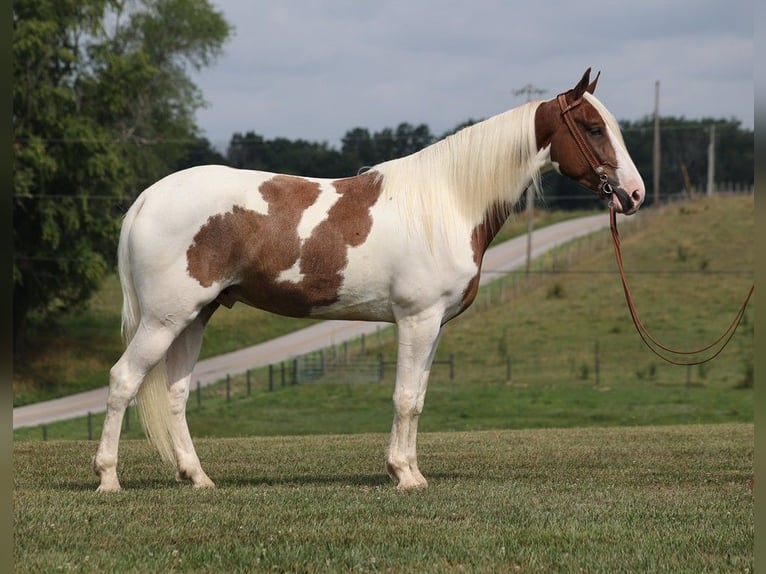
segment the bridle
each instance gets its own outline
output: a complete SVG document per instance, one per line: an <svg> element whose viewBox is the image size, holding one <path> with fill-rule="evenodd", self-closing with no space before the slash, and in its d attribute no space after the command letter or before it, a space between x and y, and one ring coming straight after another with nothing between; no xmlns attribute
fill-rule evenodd
<svg viewBox="0 0 766 574"><path fill-rule="evenodd" d="M577 127L573 118L569 113L583 102L582 96L570 104L566 101L566 95L562 93L557 96L557 100L560 108L562 117L579 150L599 179L600 182L597 190L602 199L606 199L613 194L615 190L609 182L608 177L605 172L606 167L616 167L604 161L599 161L595 153L592 148L585 139L580 129Z"/></svg>
<svg viewBox="0 0 766 574"><path fill-rule="evenodd" d="M592 148L585 139L569 112L582 103L582 97L570 104L566 100L565 94L560 94L557 98L563 119L578 148L582 155L599 178L598 192L602 199L610 198L610 226L616 260L626 300L634 325L642 340L653 353L667 362L676 365L688 366L706 363L717 357L729 343L742 319L750 299L754 291L754 285L752 285L745 299L730 325L716 340L701 348L687 351L670 348L657 341L648 331L639 318L626 277L622 257L614 201L611 197L614 193L621 199L620 190L612 187L605 172L605 167L616 167L604 162L600 162ZM696 355L712 349L720 345L711 356L701 359L695 359L688 361L674 359L666 356L657 349L676 355Z"/></svg>

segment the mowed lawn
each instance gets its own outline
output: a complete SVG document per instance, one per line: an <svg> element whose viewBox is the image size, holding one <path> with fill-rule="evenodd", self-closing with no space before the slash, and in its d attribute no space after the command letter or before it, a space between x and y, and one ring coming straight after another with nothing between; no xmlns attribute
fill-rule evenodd
<svg viewBox="0 0 766 574"><path fill-rule="evenodd" d="M423 433L420 440L421 466L431 483L426 491L398 492L382 468L386 434L210 439L197 440L199 454L218 488L201 492L174 481L172 472L145 441L123 441L121 455L122 492L107 495L94 492L97 481L88 466L96 445L93 441L22 442L14 444L14 560L16 572L437 572L753 572L753 424L739 424Z"/></svg>

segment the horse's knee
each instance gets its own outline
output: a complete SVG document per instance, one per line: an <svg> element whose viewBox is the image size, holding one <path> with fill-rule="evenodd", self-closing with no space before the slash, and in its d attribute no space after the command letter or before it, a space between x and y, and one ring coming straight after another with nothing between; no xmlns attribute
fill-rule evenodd
<svg viewBox="0 0 766 574"><path fill-rule="evenodd" d="M110 376L109 391L107 403L108 408L117 409L125 408L135 395L137 391L139 381L134 381L125 367L118 363L110 369Z"/></svg>
<svg viewBox="0 0 766 574"><path fill-rule="evenodd" d="M418 398L416 394L404 391L399 391L394 394L393 400L396 414L401 417L408 418L419 415L422 410L422 402L417 400Z"/></svg>

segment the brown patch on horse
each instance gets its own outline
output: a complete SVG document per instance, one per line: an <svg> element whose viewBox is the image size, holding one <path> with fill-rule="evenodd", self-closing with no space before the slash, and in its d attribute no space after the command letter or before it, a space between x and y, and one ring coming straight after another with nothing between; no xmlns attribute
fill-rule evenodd
<svg viewBox="0 0 766 574"><path fill-rule="evenodd" d="M258 189L269 207L266 215L235 205L231 212L211 216L195 235L192 245L187 249L187 271L203 286L208 287L217 282L232 282L215 300L229 307L238 301L270 311L291 316L307 316L313 308L332 304L338 300L338 293L342 283L342 271L347 263L347 248L363 243L373 225L369 210L380 194L380 185L376 174L368 173L361 176L335 181L333 185L341 196L329 210L327 218L315 227L310 237L302 243L297 231L302 215L317 199L320 193L320 184L296 177L279 175L263 183ZM281 273L295 266L296 261L303 276L300 281L276 281Z"/></svg>
<svg viewBox="0 0 766 574"><path fill-rule="evenodd" d="M510 214L512 207L510 204L502 204L498 206L494 206L486 213L482 222L473 229L471 237L471 242L474 262L477 267L477 273L469 282L463 293L461 312L470 306L478 293L482 262L484 254L494 238L502 227Z"/></svg>
<svg viewBox="0 0 766 574"><path fill-rule="evenodd" d="M365 241L372 227L371 207L376 203L381 191L381 183L378 174L373 172L367 172L359 176L334 181L333 185L340 197L328 212L327 218L315 227L311 235L305 242L301 250L300 270L304 277L301 283L309 300L313 302L312 306L328 305L336 302L343 278L342 273L348 262L347 252L349 247L359 246Z"/></svg>

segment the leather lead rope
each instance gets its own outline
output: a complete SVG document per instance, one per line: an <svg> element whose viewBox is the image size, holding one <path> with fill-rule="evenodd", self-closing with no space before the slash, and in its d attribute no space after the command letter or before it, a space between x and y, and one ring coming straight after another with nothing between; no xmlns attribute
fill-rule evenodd
<svg viewBox="0 0 766 574"><path fill-rule="evenodd" d="M733 321L720 337L711 343L699 349L686 351L669 348L663 345L653 338L639 318L625 274L621 252L619 234L617 228L615 207L610 203L610 225L616 259L627 304L635 327L646 346L656 355L667 362L676 365L686 366L702 364L710 361L717 357L729 343L741 321L754 289L754 285L751 286L747 296L741 306ZM656 349L659 349L675 355L695 355L712 349L720 344L721 346L710 356L703 359L695 359L687 361L679 360L667 357Z"/></svg>

